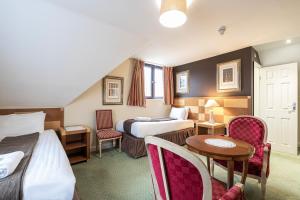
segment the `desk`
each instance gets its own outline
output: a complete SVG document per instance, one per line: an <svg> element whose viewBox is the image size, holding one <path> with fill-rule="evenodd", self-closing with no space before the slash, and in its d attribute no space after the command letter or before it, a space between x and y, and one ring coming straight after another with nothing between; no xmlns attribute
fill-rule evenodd
<svg viewBox="0 0 300 200"><path fill-rule="evenodd" d="M245 183L248 171L248 162L249 158L253 155L254 151L254 147L246 142L240 140L236 140L226 136L208 135L196 135L190 137L186 139L186 144L187 142L188 149L199 154L207 157L207 166L210 173L210 158L227 161L227 168L228 172L227 179L227 188L231 188L233 186L234 166L234 161L242 161L243 163L242 183ZM237 145L232 148L226 148L218 147L205 143L205 139L222 139L233 142Z"/></svg>

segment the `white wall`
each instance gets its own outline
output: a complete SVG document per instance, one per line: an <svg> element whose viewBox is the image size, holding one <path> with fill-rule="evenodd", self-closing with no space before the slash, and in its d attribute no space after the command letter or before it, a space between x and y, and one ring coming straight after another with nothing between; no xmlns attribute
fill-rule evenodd
<svg viewBox="0 0 300 200"><path fill-rule="evenodd" d="M138 35L130 33L111 25L71 11L46 1L34 0L0 0L0 102L0 107L5 108L62 107L67 105L123 61L131 56L140 48L144 46L145 40L140 38Z"/></svg>
<svg viewBox="0 0 300 200"><path fill-rule="evenodd" d="M257 49L261 62L261 63L263 67L275 65L284 64L289 63L296 62L300 63L300 42L294 43L288 45L283 42L282 45L276 45L275 47L271 48L267 48Z"/></svg>
<svg viewBox="0 0 300 200"><path fill-rule="evenodd" d="M95 109L113 109L113 117L114 123L118 120L132 118L138 116L147 116L156 117L167 116L170 110L170 106L165 106L162 99L148 99L146 102L146 106L145 108L129 106L126 105L131 82L131 78L133 69L132 62L131 60L126 60L108 75L124 77L124 88L123 105L102 105L102 80L100 80L79 97L72 103L65 107L65 125L72 125L81 124L86 125L92 128L93 132L92 141L93 147L95 144L95 123L96 125L95 116Z"/></svg>

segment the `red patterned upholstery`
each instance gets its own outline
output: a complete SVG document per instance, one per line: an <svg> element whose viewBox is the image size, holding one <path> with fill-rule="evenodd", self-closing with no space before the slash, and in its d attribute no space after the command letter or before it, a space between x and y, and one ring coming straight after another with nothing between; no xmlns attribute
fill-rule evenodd
<svg viewBox="0 0 300 200"><path fill-rule="evenodd" d="M264 155L264 149L266 146L269 150L267 160L267 165L266 178L269 174L269 163L271 147L270 143L265 144L266 136L266 132L264 123L260 119L250 116L242 116L234 119L229 123L228 128L228 132L230 137L248 142L249 143L254 146L255 150L253 157L249 159L248 168L248 174L254 175L260 177L262 176L263 169ZM243 168L242 162L235 162L234 167L234 171L242 172ZM214 160L225 167L227 166L227 161Z"/></svg>
<svg viewBox="0 0 300 200"><path fill-rule="evenodd" d="M264 142L264 139L265 131L263 122L255 118L244 116L233 119L228 126L229 136L235 139L237 139L242 140L254 146L255 148L255 155L262 157L263 155L262 147Z"/></svg>
<svg viewBox="0 0 300 200"><path fill-rule="evenodd" d="M230 188L230 190L228 190L228 192L221 197L220 200L231 200L238 199L243 200L243 196L241 196L241 191L240 187L236 186L232 186L234 187Z"/></svg>
<svg viewBox="0 0 300 200"><path fill-rule="evenodd" d="M155 178L157 182L160 194L163 200L166 200L166 195L163 183L163 178L161 169L160 164L159 157L158 153L157 146L153 145L149 145L149 152L151 157L153 169L155 174Z"/></svg>
<svg viewBox="0 0 300 200"><path fill-rule="evenodd" d="M99 130L101 131L97 131L97 135L98 139L109 139L116 138L121 136L123 135L119 132L114 130Z"/></svg>
<svg viewBox="0 0 300 200"><path fill-rule="evenodd" d="M107 129L111 129L113 128L112 111L113 110L96 110L96 120L97 130Z"/></svg>
<svg viewBox="0 0 300 200"><path fill-rule="evenodd" d="M162 149L162 155L164 160L166 179L168 185L169 191L169 195L171 200L198 200L203 198L203 184L201 176L197 168L191 163L185 159L178 155L166 149ZM148 144L148 151L150 155L152 163L153 170L156 178L152 181L156 181L157 183L160 194L163 200L166 200L166 194L164 186L163 177L159 157L158 150L157 146L152 144ZM211 180L212 188L212 194L213 200L217 200L222 199L227 200L242 199L243 195L240 187L235 188L228 193L223 183L212 178Z"/></svg>
<svg viewBox="0 0 300 200"><path fill-rule="evenodd" d="M248 174L251 174L257 176L261 176L262 165L262 161L261 158L257 157L258 156L253 156L253 157L249 159L248 168ZM243 170L243 163L241 162L235 162L234 165L234 170L240 172L244 171ZM227 167L227 161L219 160L214 160L225 167Z"/></svg>

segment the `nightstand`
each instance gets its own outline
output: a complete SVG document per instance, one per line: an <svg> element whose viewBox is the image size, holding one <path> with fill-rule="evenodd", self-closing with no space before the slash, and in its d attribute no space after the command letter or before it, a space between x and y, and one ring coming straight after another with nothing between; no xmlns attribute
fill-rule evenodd
<svg viewBox="0 0 300 200"><path fill-rule="evenodd" d="M200 122L195 122L195 134L198 135L200 130L201 135L202 134L210 134L214 135L219 134L225 134L225 124L223 123L216 123L212 124L208 122L202 122L198 121Z"/></svg>
<svg viewBox="0 0 300 200"><path fill-rule="evenodd" d="M61 142L65 150L71 164L86 161L90 158L90 128L86 126L70 126L65 128L61 127L59 133L59 134Z"/></svg>

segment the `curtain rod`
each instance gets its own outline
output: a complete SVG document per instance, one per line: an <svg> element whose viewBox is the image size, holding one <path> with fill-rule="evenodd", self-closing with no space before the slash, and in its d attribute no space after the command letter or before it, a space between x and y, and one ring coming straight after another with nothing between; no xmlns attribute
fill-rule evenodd
<svg viewBox="0 0 300 200"><path fill-rule="evenodd" d="M157 66L162 67L174 67L177 65L164 65L149 61L145 61L142 59L134 57L131 58L133 59L142 60L146 63L148 64Z"/></svg>

